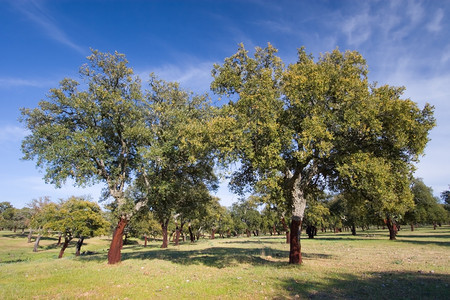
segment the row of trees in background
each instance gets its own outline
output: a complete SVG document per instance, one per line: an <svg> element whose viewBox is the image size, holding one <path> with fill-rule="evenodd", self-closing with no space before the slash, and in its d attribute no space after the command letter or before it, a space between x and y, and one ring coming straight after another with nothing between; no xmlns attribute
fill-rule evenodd
<svg viewBox="0 0 450 300"><path fill-rule="evenodd" d="M80 255L81 248L85 238L108 234L110 225L98 204L83 198L71 197L66 200L61 200L57 203L50 201L49 197L43 197L32 201L27 207L20 209L15 208L8 202L4 202L0 203L0 209L1 215L0 224L0 228L7 228L12 230L21 229L23 234L25 229L29 230L28 235L28 242L31 243L32 235L36 235L33 251L37 252L41 238L40 237L56 233L59 237L57 246L61 245L61 249L58 257L61 258L72 240L77 237L76 250L76 256Z"/></svg>
<svg viewBox="0 0 450 300"><path fill-rule="evenodd" d="M163 231L157 216L152 212L142 210L139 215L134 216L124 230L126 244L127 237L144 238L144 247L149 237L155 240L162 238L162 247L167 247L170 237L175 245L179 244L180 238L194 242L203 237L214 239L216 235L222 238L239 236L284 235L287 229L283 222L285 215L275 207L267 204L261 197L251 196L244 201L237 202L228 208L221 206L215 197L202 211L192 210L192 214L186 213L183 218L180 214L174 214ZM97 204L83 198L70 197L57 203L51 202L49 198L34 199L27 207L20 209L15 208L8 202L0 202L0 228L15 230L28 231L28 242L31 242L31 234L35 234L34 252L38 248L40 238L44 235L57 234L59 238L57 246L61 244L60 259L72 238L78 238L75 255L80 255L80 250L85 238L111 233L111 225L107 220L113 217L113 211L102 212ZM320 197L310 200L305 211L303 226L309 238L314 238L318 231L327 232L351 231L354 236L358 228L364 231L372 226L381 227L386 225L382 219L367 206L356 209L352 206L351 199L347 199L341 195L327 195L323 193ZM438 198L434 197L431 188L427 187L421 179L414 179L411 185L415 205L402 216L398 216L396 224L410 226L411 230L420 225L433 225L435 229L443 223L448 223L450 219L448 191L443 192L441 196L445 204L441 204Z"/></svg>
<svg viewBox="0 0 450 300"><path fill-rule="evenodd" d="M195 220L208 216L219 229L221 210L209 192L217 188L218 179L214 171L227 169L231 164L237 166L230 177L232 189L241 194L250 193L281 215L283 227L289 234L291 264L302 263L298 231L305 219L305 209L309 207L309 219L319 218L327 210L314 202L327 190L342 196L346 202L340 206L356 215L374 214L386 221L391 239L395 239L396 221L415 205L410 185L415 163L423 152L431 129L434 125L433 107L427 104L422 110L410 99L400 99L404 89L386 85L379 87L368 82L366 62L359 53L348 51L343 53L336 49L316 60L303 49L298 50L298 62L286 66L276 54L277 50L269 44L265 49L257 48L252 58L242 44L235 54L213 68L211 90L220 97L228 97L229 103L219 108L210 104L207 95L196 95L183 89L176 83L165 82L152 75L145 90L122 54L111 54L94 51L80 71L84 86L71 79L64 79L36 109L22 109L22 120L31 132L21 144L25 159L36 160L38 166L45 169L45 181L60 186L69 178L81 186L99 182L105 182L104 199L113 199L109 205L117 221L108 255L108 263L119 263L125 230L133 218L144 221L150 211L163 232L163 247L167 246L169 221L175 218L178 233L187 225L192 231ZM253 212L239 205L231 210Z"/></svg>

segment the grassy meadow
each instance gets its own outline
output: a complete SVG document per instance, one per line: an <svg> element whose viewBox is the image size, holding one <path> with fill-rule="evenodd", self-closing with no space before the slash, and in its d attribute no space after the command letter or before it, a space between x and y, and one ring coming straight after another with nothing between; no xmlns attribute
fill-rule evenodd
<svg viewBox="0 0 450 300"><path fill-rule="evenodd" d="M161 241L151 241L145 249L141 240L132 240L131 245L125 245L122 251L122 263L112 266L107 264L107 252L109 241L108 237L87 239L81 250L87 253L75 258L75 241L70 245L62 259L57 259L59 250L56 246L57 237L43 237L37 254L32 252L33 244L27 243L26 234L0 231L0 299L316 299L450 299L450 226L444 226L435 230L427 227L416 229L413 233L405 228L399 232L398 241L389 241L387 230L371 230L359 233L355 237L348 233L319 233L315 239L302 239L303 264L299 266L288 266L288 247L283 236L246 237L210 240L204 239L194 244L182 243L178 246L169 245L169 249L159 249Z"/></svg>

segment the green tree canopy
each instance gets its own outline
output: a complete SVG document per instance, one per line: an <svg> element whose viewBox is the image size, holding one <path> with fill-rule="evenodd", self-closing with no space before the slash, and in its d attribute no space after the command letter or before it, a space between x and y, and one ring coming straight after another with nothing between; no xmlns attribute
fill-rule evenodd
<svg viewBox="0 0 450 300"><path fill-rule="evenodd" d="M322 55L317 61L302 48L298 52L298 61L285 68L280 58L276 56L277 50L269 44L265 49L257 48L252 58L242 44L235 55L225 59L223 65L215 65L212 72L214 79L211 88L216 94L229 96L232 101L224 107L224 115L221 120L222 126L228 128L221 134L228 136L220 146L226 154L225 160L239 160L241 166L233 175L232 184L238 187L250 187L256 192L270 194L292 210L290 263L301 263L298 229L304 216L307 195L327 187L337 191L345 190L360 194L362 199L369 199L381 214L403 213L413 203L408 184L413 166L423 152L428 139L428 132L434 126L433 109L428 103L422 110L409 99L400 99L404 88L370 85L367 78L368 67L363 57L356 51L341 52L337 49Z"/></svg>
<svg viewBox="0 0 450 300"><path fill-rule="evenodd" d="M61 81L59 87L50 90L46 100L39 102L38 107L33 109L22 108L22 121L31 132L22 142L23 159L36 160L37 166L45 170L44 178L47 183L51 183L59 187L68 179L72 179L75 185L82 186L100 182L106 183L105 196L112 196L121 215L117 233L113 238L110 249L109 263L114 263L120 260L120 254L122 231L133 211L124 210L125 205L124 188L136 175L141 160L138 151L143 142L143 137L147 128L143 116L145 104L142 97L141 82L133 73L124 55L119 53L109 54L93 50L92 55L88 57L88 63L82 66L79 71L84 84L68 78ZM137 204L136 209L142 206Z"/></svg>

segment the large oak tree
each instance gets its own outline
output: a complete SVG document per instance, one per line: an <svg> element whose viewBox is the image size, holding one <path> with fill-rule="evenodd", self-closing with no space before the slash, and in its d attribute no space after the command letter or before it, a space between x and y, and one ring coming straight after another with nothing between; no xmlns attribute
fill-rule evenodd
<svg viewBox="0 0 450 300"><path fill-rule="evenodd" d="M45 169L45 181L59 187L69 179L73 180L75 185L82 186L102 182L106 183L105 194L113 198L119 213L119 221L114 233L108 255L108 263L113 264L119 262L123 231L130 217L142 205L138 204L134 210L122 209L125 205L124 189L136 173L140 159L138 150L143 141L142 135L147 129L143 118L144 104L140 80L133 75L133 70L128 67L124 55L116 53L112 54L95 51L88 58L88 63L80 67L80 75L84 82L81 84L74 80L67 78L61 81L59 87L50 90L46 100L39 102L38 107L33 109L22 108L22 119L31 133L22 142L23 159L31 160L35 159L38 167Z"/></svg>
<svg viewBox="0 0 450 300"><path fill-rule="evenodd" d="M276 56L277 50L269 44L265 49L257 48L252 58L242 44L235 55L225 59L223 65L215 65L212 72L214 79L211 88L216 94L230 96L230 103L223 108L224 113L219 122L226 130L222 130L220 147L225 161L240 161L239 169L233 174L232 185L240 187L248 187L257 193L268 194L279 203L284 203L291 207L290 248L289 262L295 264L301 263L299 231L304 215L308 195L324 188L356 194L374 203L374 207L391 222L393 214L403 211L413 202L408 186L413 164L423 152L428 139L428 132L434 126L433 109L428 103L422 110L413 101L400 98L404 89L387 86L377 87L368 83L368 68L365 60L358 52L352 51L341 52L337 49L321 56L317 61L302 48L298 52L298 61L286 68L280 58Z"/></svg>

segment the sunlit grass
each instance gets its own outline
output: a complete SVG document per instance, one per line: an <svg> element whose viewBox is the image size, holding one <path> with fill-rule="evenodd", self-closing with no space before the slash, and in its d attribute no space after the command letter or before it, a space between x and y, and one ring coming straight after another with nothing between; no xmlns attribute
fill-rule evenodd
<svg viewBox="0 0 450 300"><path fill-rule="evenodd" d="M388 241L387 231L375 230L359 232L355 238L348 233L320 233L314 240L302 239L303 266L289 266L287 257L289 249L282 236L202 240L194 244L184 243L176 247L171 245L168 249L159 249L160 241L152 241L145 249L140 241L124 246L122 263L112 266L106 264L109 240L105 238L88 239L82 249L88 254L75 258L73 245L67 250L63 259L56 259L59 249L54 247L57 238L49 237L43 240L38 253L32 253L33 244L26 243L26 235L4 231L0 232L0 299L7 299L68 299L80 298L91 299L240 299L270 299L311 298L428 299L444 299L448 297L450 278L450 226L435 229L429 228L420 228L414 232L401 230L397 241Z"/></svg>

